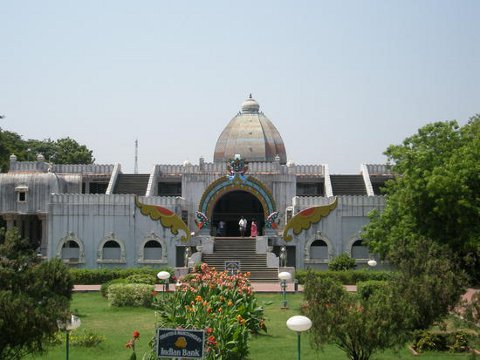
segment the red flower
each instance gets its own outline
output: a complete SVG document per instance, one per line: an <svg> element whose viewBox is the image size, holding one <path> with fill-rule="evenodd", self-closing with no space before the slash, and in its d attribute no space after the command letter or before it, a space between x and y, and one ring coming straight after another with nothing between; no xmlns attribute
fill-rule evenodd
<svg viewBox="0 0 480 360"><path fill-rule="evenodd" d="M210 345L214 346L218 343L217 342L214 336L212 335L213 336L209 336L207 340L207 344Z"/></svg>
<svg viewBox="0 0 480 360"><path fill-rule="evenodd" d="M140 333L138 331L134 331L133 333L133 337L134 339L138 339L140 337Z"/></svg>

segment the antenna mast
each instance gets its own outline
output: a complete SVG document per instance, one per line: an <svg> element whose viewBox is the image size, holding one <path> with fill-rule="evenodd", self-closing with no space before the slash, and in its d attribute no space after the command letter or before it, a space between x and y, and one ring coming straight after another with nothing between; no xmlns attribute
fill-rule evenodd
<svg viewBox="0 0 480 360"><path fill-rule="evenodd" d="M135 155L134 170L134 174L138 174L138 137L135 141Z"/></svg>

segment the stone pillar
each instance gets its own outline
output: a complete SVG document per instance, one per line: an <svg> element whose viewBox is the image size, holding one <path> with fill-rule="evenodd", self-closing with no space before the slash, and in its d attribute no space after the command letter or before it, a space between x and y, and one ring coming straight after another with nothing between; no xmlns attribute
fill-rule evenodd
<svg viewBox="0 0 480 360"><path fill-rule="evenodd" d="M14 226L15 215L13 214L4 214L3 217L6 222L6 229L9 230L13 228Z"/></svg>
<svg viewBox="0 0 480 360"><path fill-rule="evenodd" d="M47 256L48 244L48 230L47 232L48 227L47 214L38 214L38 217L41 222L41 233L40 250L41 254L46 257Z"/></svg>
<svg viewBox="0 0 480 360"><path fill-rule="evenodd" d="M34 239L32 238L31 223L31 217L28 215L27 215L23 217L22 227L23 225L23 237L29 239L31 243L34 243Z"/></svg>

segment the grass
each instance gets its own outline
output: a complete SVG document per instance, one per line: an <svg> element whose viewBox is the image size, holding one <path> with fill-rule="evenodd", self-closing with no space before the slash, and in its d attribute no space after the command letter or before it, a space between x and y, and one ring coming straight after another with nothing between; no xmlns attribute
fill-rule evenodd
<svg viewBox="0 0 480 360"><path fill-rule="evenodd" d="M87 348L74 346L70 347L70 359L75 360L99 359L107 360L129 359L131 349L127 349L123 346L131 337L133 331L138 330L141 335L140 340L137 344L137 354L141 356L148 348L148 343L154 333L154 313L153 309L135 308L117 308L109 307L107 301L98 293L80 293L74 295L71 309L80 315L82 323L81 329L90 329L106 337L106 341L94 348ZM300 294L288 296L290 310L280 310L281 300L280 294L257 294L258 300L265 303L272 302L264 307L267 320L268 334L254 336L250 342L250 360L273 360L296 359L297 353L297 339L296 334L288 329L285 324L287 319L291 316L300 314L299 309L303 296ZM311 348L307 334L302 336L302 360L346 360L345 354L334 346L326 346L323 351L317 352ZM51 348L47 354L28 357L29 360L55 360L65 359L65 343ZM467 359L472 358L470 354L426 353L420 356L420 360L446 359ZM378 354L374 359L414 359L407 349L403 349L397 353L389 352Z"/></svg>

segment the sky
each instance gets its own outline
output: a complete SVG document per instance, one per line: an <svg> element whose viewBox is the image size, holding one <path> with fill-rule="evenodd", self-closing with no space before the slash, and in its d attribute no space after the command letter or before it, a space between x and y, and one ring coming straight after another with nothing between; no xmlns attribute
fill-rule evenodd
<svg viewBox="0 0 480 360"><path fill-rule="evenodd" d="M300 164L328 164L332 174L358 173L362 163L385 163L384 151L391 144L399 144L423 126L434 121L457 120L461 125L480 111L480 1L443 0L285 1L174 1L152 0L12 1L0 0L0 113L6 117L0 121L1 129L17 132L27 139L57 139L69 136L91 149L98 164L120 163L125 174L134 172L135 142L138 138L138 168L140 173L149 173L155 164L182 164L186 159L196 165L202 155L208 163L213 161L215 143L228 122L235 116L250 93L260 103L260 108L279 130L285 144L288 160Z"/></svg>

